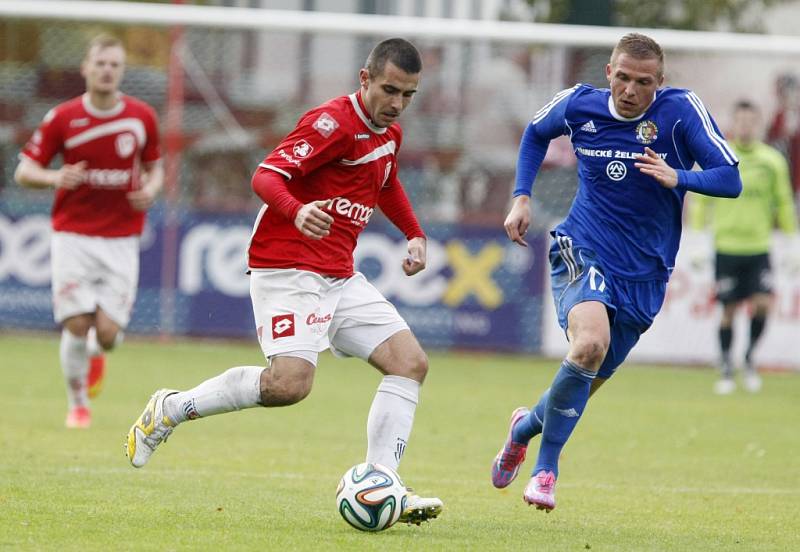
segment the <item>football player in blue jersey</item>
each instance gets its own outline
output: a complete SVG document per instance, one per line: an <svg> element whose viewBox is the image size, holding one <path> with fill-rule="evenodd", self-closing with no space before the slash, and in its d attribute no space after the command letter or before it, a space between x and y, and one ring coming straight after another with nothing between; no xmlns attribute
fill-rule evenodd
<svg viewBox="0 0 800 552"><path fill-rule="evenodd" d="M578 161L579 188L566 219L551 232L553 238L550 253L552 291L560 324L569 340L569 350L550 386L532 409L518 408L512 414L508 435L492 466L492 483L502 489L514 480L524 459L530 439L542 433L537 461L523 495L525 502L549 513L555 506L555 486L560 452L583 413L590 396L613 374L660 310L679 245L683 202L686 191L721 197L738 197L742 186L737 166L738 160L700 99L691 90L663 87L664 57L661 47L651 38L634 32L623 36L612 52L606 73L610 88L601 90L582 83L559 93L534 116L521 138L513 205L503 225L510 239L523 247L531 220L530 199L534 181L551 140L562 135L569 135ZM692 170L696 163L703 170Z"/></svg>

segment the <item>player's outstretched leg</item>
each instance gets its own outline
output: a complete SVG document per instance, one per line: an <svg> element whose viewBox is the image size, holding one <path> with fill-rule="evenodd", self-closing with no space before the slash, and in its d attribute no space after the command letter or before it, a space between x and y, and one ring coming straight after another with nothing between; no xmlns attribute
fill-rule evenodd
<svg viewBox="0 0 800 552"><path fill-rule="evenodd" d="M509 426L509 432L505 443L496 456L492 465L492 483L497 488L503 488L508 486L516 477L521 466L525 459L528 445L531 439L542 432L545 407L550 393L550 388L543 393L538 402L531 410L521 407L515 410L512 414Z"/></svg>
<svg viewBox="0 0 800 552"><path fill-rule="evenodd" d="M536 465L533 471L533 476L523 494L523 498L527 503L549 512L555 507L554 485L558 476L558 460L562 449L574 429L588 402L592 382L597 373L583 368L565 358L554 380L546 403L542 439Z"/></svg>
<svg viewBox="0 0 800 552"><path fill-rule="evenodd" d="M255 366L241 366L232 368L217 376L203 382L195 388L182 392L164 389L155 392L142 413L128 433L126 444L126 454L131 464L138 468L144 465L158 446L167 439L177 425L188 420L254 407L261 406L261 376L266 368Z"/></svg>

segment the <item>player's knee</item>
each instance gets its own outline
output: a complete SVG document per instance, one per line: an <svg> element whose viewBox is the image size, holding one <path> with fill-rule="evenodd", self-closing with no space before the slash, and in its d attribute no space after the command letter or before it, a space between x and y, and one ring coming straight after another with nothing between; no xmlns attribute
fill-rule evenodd
<svg viewBox="0 0 800 552"><path fill-rule="evenodd" d="M110 329L112 328L97 328L97 339L98 343L103 350L108 351L114 348L117 342L117 337L118 331L116 328Z"/></svg>
<svg viewBox="0 0 800 552"><path fill-rule="evenodd" d="M571 345L569 357L574 362L584 368L591 370L597 370L602 363L608 350L608 340L601 336L590 334L575 339Z"/></svg>
<svg viewBox="0 0 800 552"><path fill-rule="evenodd" d="M428 358L425 352L421 348L417 348L417 350L406 358L406 377L422 383L424 380L428 372Z"/></svg>
<svg viewBox="0 0 800 552"><path fill-rule="evenodd" d="M261 374L261 403L265 406L286 406L298 403L310 394L313 384L313 366L309 365L311 369L299 368L286 370L274 365Z"/></svg>

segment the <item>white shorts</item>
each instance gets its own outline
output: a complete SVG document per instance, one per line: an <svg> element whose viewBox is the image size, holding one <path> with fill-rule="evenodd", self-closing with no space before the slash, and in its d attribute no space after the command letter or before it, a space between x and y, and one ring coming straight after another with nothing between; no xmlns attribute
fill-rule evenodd
<svg viewBox="0 0 800 552"><path fill-rule="evenodd" d="M139 236L115 238L96 237L64 232L53 232L51 250L52 284L54 316L56 322L61 323L66 319L80 314L93 313L100 307L121 329L127 326L136 295L139 271Z"/></svg>
<svg viewBox="0 0 800 552"><path fill-rule="evenodd" d="M313 272L291 269L252 270L250 288L258 336L263 353L267 358L291 352L311 352L312 360L308 354L300 355L316 364L315 354L329 348L338 356L349 356L368 359L377 346L396 333L409 328L396 309L360 272L348 278L325 277Z"/></svg>

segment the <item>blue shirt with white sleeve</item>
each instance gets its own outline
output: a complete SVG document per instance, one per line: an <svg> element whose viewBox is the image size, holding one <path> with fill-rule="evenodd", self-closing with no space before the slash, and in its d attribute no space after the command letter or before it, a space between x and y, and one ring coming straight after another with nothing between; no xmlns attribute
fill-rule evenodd
<svg viewBox="0 0 800 552"><path fill-rule="evenodd" d="M520 147L514 196L531 194L534 181L551 140L564 134L570 137L578 163L579 187L568 216L554 231L593 249L602 260L605 269L617 276L631 280L667 280L673 268L680 241L683 200L687 191L722 197L738 197L742 186L737 167L738 160L700 99L690 89L664 88L656 91L654 100L643 114L635 118L625 118L617 113L609 90L581 84L557 93L552 101L538 111L525 131ZM678 186L672 189L665 188L653 178L640 172L634 165L646 146L652 149L678 172ZM693 171L695 163L703 170Z"/></svg>

